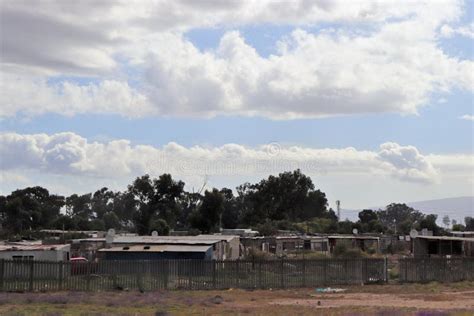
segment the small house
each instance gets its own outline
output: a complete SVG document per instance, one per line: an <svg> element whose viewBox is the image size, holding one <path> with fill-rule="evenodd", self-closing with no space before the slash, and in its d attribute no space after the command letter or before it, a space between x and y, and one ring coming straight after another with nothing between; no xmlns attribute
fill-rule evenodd
<svg viewBox="0 0 474 316"><path fill-rule="evenodd" d="M60 245L49 245L33 244L29 245L11 244L6 244L4 245L0 245L0 259L10 260L27 261L33 260L34 261L52 261L56 262L65 261L69 261L70 257L70 245L58 244Z"/></svg>
<svg viewBox="0 0 474 316"><path fill-rule="evenodd" d="M413 257L442 257L447 256L474 257L474 238L445 236L418 236L413 239Z"/></svg>

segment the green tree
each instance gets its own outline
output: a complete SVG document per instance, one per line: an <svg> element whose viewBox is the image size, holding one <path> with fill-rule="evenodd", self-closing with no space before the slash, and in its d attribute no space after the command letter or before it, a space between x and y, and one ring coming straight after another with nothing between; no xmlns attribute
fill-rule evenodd
<svg viewBox="0 0 474 316"><path fill-rule="evenodd" d="M358 216L362 224L363 223L368 223L374 220L376 221L378 220L378 216L376 212L372 210L368 209L362 210L364 211L359 212Z"/></svg>
<svg viewBox="0 0 474 316"><path fill-rule="evenodd" d="M239 224L240 214L238 205L236 200L231 189L226 188L220 189L220 192L224 198L224 202L222 216L222 224L223 228L231 228L229 229L237 228Z"/></svg>
<svg viewBox="0 0 474 316"><path fill-rule="evenodd" d="M452 229L452 231L465 231L465 226L461 224L453 224Z"/></svg>
<svg viewBox="0 0 474 316"><path fill-rule="evenodd" d="M436 223L437 217L438 216L434 214L430 214L425 216L420 220L419 224L419 228L422 229L427 229L433 232L434 235L440 235L441 231L441 229Z"/></svg>
<svg viewBox="0 0 474 316"><path fill-rule="evenodd" d="M202 203L199 208L191 213L190 217L190 221L191 227L199 230L204 233L210 233L217 232L219 228L220 224L220 218L222 213L224 209L224 199L223 194L218 191L216 188L211 191L206 191L203 198Z"/></svg>
<svg viewBox="0 0 474 316"><path fill-rule="evenodd" d="M465 230L468 231L474 231L474 218L472 217L465 217Z"/></svg>
<svg viewBox="0 0 474 316"><path fill-rule="evenodd" d="M109 211L102 216L102 219L104 223L105 229L107 229L107 230L112 228L115 229L120 229L121 227L120 219L114 211Z"/></svg>
<svg viewBox="0 0 474 316"><path fill-rule="evenodd" d="M451 222L449 216L447 215L445 215L442 220L444 225L445 225L446 228L449 228Z"/></svg>
<svg viewBox="0 0 474 316"><path fill-rule="evenodd" d="M388 205L385 210L380 210L377 212L380 221L385 227L390 228L398 233L402 233L407 234L406 230L408 226L412 226L419 222L423 217L422 213L404 204L393 203Z"/></svg>
<svg viewBox="0 0 474 316"><path fill-rule="evenodd" d="M91 202L91 210L95 218L102 219L106 213L110 212L114 210L114 203L115 193L111 191L105 187L99 190L98 190L92 195Z"/></svg>
<svg viewBox="0 0 474 316"><path fill-rule="evenodd" d="M37 186L14 191L7 197L3 203L4 212L5 216L4 223L5 228L15 233L19 233L25 230L48 228L59 218L61 208L64 204L64 197L55 195L50 195L48 189Z"/></svg>
<svg viewBox="0 0 474 316"><path fill-rule="evenodd" d="M165 236L169 235L170 229L169 225L167 223L164 219L159 218L159 219L154 220L151 226L152 231L156 231L157 232L159 236Z"/></svg>
<svg viewBox="0 0 474 316"><path fill-rule="evenodd" d="M319 217L328 217L330 215L327 209L327 200L325 194L319 190L315 190L312 179L301 173L300 169L294 171L281 173L277 176L271 176L255 184L245 183L237 188L237 200L241 213L241 223L250 226L254 226L260 223L264 223L269 220L273 221L286 220L294 222L303 221Z"/></svg>
<svg viewBox="0 0 474 316"><path fill-rule="evenodd" d="M178 200L183 193L184 182L173 180L170 174L163 174L157 179L151 179L149 175L145 175L136 179L128 188L128 192L133 198L135 203L133 210L134 213L133 218L137 232L143 235L148 235L151 231L151 222L156 218L161 218L166 221L170 228L174 226L179 216L179 207Z"/></svg>

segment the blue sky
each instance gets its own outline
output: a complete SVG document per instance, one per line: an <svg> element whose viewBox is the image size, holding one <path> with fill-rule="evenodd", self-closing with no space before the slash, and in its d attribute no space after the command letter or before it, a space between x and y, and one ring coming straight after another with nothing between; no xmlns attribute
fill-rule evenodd
<svg viewBox="0 0 474 316"><path fill-rule="evenodd" d="M377 7L368 1L355 8L335 1L329 9L316 3L309 9L299 2L277 6L264 2L257 9L244 2L214 10L204 6L164 2L142 4L145 14L138 16L124 4L112 2L98 9L85 21L82 14L90 9L79 4L66 9L57 2L29 7L25 4L3 3L2 60L2 89L0 130L2 137L2 193L22 186L40 184L63 192L94 191L96 182L122 190L130 180L143 173L172 172L173 168L151 166L138 147L144 145L157 155L166 154L187 161L197 155L209 165L232 161L293 161L295 166L316 162L326 172L313 174L332 200L343 199L351 207L373 206L391 202L473 195L473 59L474 55L473 2L447 1L443 3L409 3L400 7L385 3ZM283 166L260 173L235 173L224 176L194 169L179 176L193 186L208 178L210 186L232 186L245 181L255 181L269 174L285 171ZM117 159L116 140L126 140L128 145L119 149L131 153L117 162L119 176L101 169L106 159ZM361 195L355 188L367 185L373 175L381 177L372 196ZM25 29L38 37L38 44L17 40ZM268 144L277 144L279 156L268 156ZM36 16L35 25L22 24L32 13ZM160 21L165 11L173 17L168 21ZM338 187L342 178L347 182L348 188ZM180 145L179 149L166 147L170 142ZM228 145L239 145L237 155ZM45 30L49 33L41 45ZM95 151L105 152L99 158Z"/></svg>

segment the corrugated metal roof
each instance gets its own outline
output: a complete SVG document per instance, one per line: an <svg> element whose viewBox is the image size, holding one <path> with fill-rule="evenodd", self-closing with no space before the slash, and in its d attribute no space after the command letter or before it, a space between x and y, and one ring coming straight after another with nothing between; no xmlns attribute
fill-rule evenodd
<svg viewBox="0 0 474 316"><path fill-rule="evenodd" d="M179 245L165 245L153 246L137 245L126 247L118 247L106 248L98 250L100 252L207 252L212 246L201 246Z"/></svg>
<svg viewBox="0 0 474 316"><path fill-rule="evenodd" d="M352 236L348 235L332 235L334 236L329 236L326 238L333 239L350 239L375 240L379 240L380 238L381 237L369 236L363 236L357 235Z"/></svg>
<svg viewBox="0 0 474 316"><path fill-rule="evenodd" d="M0 245L0 251L41 251L58 250L62 250L66 248L70 247L70 245L58 244L60 245Z"/></svg>
<svg viewBox="0 0 474 316"><path fill-rule="evenodd" d="M73 243L86 242L104 242L107 240L104 238L96 238L90 237L92 238L87 238L73 239L72 241Z"/></svg>
<svg viewBox="0 0 474 316"><path fill-rule="evenodd" d="M452 231L451 234L456 235L473 235L474 237L474 231L462 231L464 232L458 231Z"/></svg>
<svg viewBox="0 0 474 316"><path fill-rule="evenodd" d="M417 236L416 238L424 239L437 240L443 240L462 241L467 241L474 242L474 238L470 237L460 237L442 236Z"/></svg>
<svg viewBox="0 0 474 316"><path fill-rule="evenodd" d="M211 245L217 243L221 241L229 241L238 236L231 236L199 235L197 236L118 236L114 237L113 243L138 243L161 244L207 244Z"/></svg>

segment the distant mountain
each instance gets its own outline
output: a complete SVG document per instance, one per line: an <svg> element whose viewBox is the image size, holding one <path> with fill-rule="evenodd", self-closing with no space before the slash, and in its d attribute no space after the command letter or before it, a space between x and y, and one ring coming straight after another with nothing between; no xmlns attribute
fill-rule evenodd
<svg viewBox="0 0 474 316"><path fill-rule="evenodd" d="M438 215L437 224L444 227L442 223L442 219L445 215L449 216L451 220L454 219L459 223L464 223L464 218L468 216L474 217L474 196L469 196L465 197L460 197L431 200L412 202L404 203L411 207L426 214L434 214ZM362 210L346 209L341 209L341 217L344 219L348 218L353 221L358 221L358 213ZM385 206L381 207L368 207L366 208L376 210L385 208Z"/></svg>
<svg viewBox="0 0 474 316"><path fill-rule="evenodd" d="M438 214L438 221L440 222L445 215L447 215L452 219L456 219L458 223L463 222L465 217L469 216L474 217L474 196L469 196L463 197L448 198L415 202L407 203L406 204L424 213L431 214Z"/></svg>

